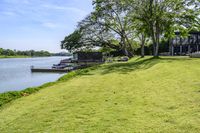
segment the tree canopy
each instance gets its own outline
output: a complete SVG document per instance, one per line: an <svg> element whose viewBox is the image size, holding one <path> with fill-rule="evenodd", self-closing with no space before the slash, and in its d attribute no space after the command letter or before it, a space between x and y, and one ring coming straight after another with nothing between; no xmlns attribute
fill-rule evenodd
<svg viewBox="0 0 200 133"><path fill-rule="evenodd" d="M76 30L71 34L65 37L65 39L61 43L62 48L64 48L70 51L77 51L84 50L96 47L108 48L113 49L119 51L123 51L124 55L131 57L134 55L134 51L139 47L134 43L136 42L141 45L141 49L144 49L144 46L147 42L147 41L151 40L153 46L153 50L154 56L158 56L160 41L164 39L169 39L174 37L176 31L183 33L187 33L192 30L200 30L200 24L199 22L200 18L200 0L93 0L94 11L89 14L86 18L79 23ZM140 51L144 57L144 50Z"/></svg>

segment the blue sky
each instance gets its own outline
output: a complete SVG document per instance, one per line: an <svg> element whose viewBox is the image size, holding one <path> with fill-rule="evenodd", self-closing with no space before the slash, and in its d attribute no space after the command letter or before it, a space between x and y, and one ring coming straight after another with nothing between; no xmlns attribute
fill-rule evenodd
<svg viewBox="0 0 200 133"><path fill-rule="evenodd" d="M88 15L92 10L92 0L0 0L0 47L5 48L21 50L28 50L32 49L37 50L47 50L51 52L61 52L60 45L60 41L64 39L64 37L74 31L78 22Z"/></svg>

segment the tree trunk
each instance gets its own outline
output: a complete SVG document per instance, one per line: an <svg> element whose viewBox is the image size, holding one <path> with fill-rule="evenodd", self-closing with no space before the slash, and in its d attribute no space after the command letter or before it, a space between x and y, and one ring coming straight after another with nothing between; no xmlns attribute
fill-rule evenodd
<svg viewBox="0 0 200 133"><path fill-rule="evenodd" d="M156 42L155 47L154 57L158 57L159 55L159 42Z"/></svg>
<svg viewBox="0 0 200 133"><path fill-rule="evenodd" d="M128 50L126 48L122 48L124 49L122 50L125 56L129 56Z"/></svg>
<svg viewBox="0 0 200 133"><path fill-rule="evenodd" d="M144 58L145 55L144 50L145 39L144 35L142 35L141 42L141 58Z"/></svg>
<svg viewBox="0 0 200 133"><path fill-rule="evenodd" d="M157 47L156 40L155 33L154 29L154 26L151 22L150 28L151 32L151 36L153 43L153 56L156 57L157 55L156 48L157 50L156 45Z"/></svg>
<svg viewBox="0 0 200 133"><path fill-rule="evenodd" d="M153 41L153 55L154 57L158 57L159 43L158 41Z"/></svg>
<svg viewBox="0 0 200 133"><path fill-rule="evenodd" d="M158 57L159 55L159 49L160 35L160 31L159 26L157 23L156 26L155 37L154 35L155 39L155 47L154 51L155 49L154 53L154 57Z"/></svg>
<svg viewBox="0 0 200 133"><path fill-rule="evenodd" d="M133 57L133 55L131 51L128 51L126 41L126 37L124 32L121 37L121 41L123 53L125 54L125 56L131 57L129 58Z"/></svg>
<svg viewBox="0 0 200 133"><path fill-rule="evenodd" d="M134 50L127 36L125 36L125 38L127 41L129 48L130 46L130 51L128 51L129 53L129 57L133 57L134 55Z"/></svg>
<svg viewBox="0 0 200 133"><path fill-rule="evenodd" d="M171 50L171 55L174 56L174 45L172 43Z"/></svg>
<svg viewBox="0 0 200 133"><path fill-rule="evenodd" d="M145 54L144 56L144 45L141 45L141 58L144 58Z"/></svg>

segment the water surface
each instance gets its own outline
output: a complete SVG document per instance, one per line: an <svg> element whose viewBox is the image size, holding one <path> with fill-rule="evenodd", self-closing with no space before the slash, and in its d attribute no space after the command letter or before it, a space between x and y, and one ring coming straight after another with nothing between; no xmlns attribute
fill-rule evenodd
<svg viewBox="0 0 200 133"><path fill-rule="evenodd" d="M20 90L30 87L33 87L41 85L47 82L55 81L56 80L64 74L54 73L31 73L30 66L46 68L51 68L52 65L55 64L59 63L61 59L69 58L67 57L42 57L40 58L20 58L4 59L0 59L0 93L9 91Z"/></svg>

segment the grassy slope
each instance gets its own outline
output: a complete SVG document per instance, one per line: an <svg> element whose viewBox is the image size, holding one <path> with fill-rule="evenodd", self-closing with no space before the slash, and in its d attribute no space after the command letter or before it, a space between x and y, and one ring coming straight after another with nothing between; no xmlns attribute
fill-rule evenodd
<svg viewBox="0 0 200 133"><path fill-rule="evenodd" d="M79 77L74 78L66 82L60 83L46 88L37 93L16 100L4 106L0 111L0 129L1 133L6 132L58 132L111 132L115 133L150 132L167 132L171 133L178 132L183 133L194 132L200 132L200 74L200 60L196 59L173 58L151 59L150 58L140 59L136 59L136 58L127 63L120 63L104 65L99 68Z"/></svg>

